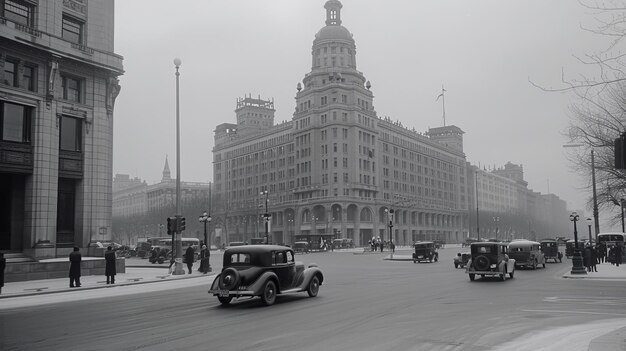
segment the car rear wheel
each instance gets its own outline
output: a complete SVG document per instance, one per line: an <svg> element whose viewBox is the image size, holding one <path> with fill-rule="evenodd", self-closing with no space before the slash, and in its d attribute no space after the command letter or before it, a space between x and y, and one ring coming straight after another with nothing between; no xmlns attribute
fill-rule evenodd
<svg viewBox="0 0 626 351"><path fill-rule="evenodd" d="M434 260L436 262L438 262L438 255L435 255Z"/></svg>
<svg viewBox="0 0 626 351"><path fill-rule="evenodd" d="M469 276L470 281L474 281L475 279L475 274L470 273Z"/></svg>
<svg viewBox="0 0 626 351"><path fill-rule="evenodd" d="M532 269L535 270L537 269L537 262L535 259L533 262Z"/></svg>
<svg viewBox="0 0 626 351"><path fill-rule="evenodd" d="M266 283L261 296L262 300L262 301L266 306L270 306L274 304L276 297L276 285L273 280L268 280Z"/></svg>
<svg viewBox="0 0 626 351"><path fill-rule="evenodd" d="M474 268L475 266L476 270L483 271L489 270L489 260L486 256L482 255L479 255L474 261Z"/></svg>
<svg viewBox="0 0 626 351"><path fill-rule="evenodd" d="M232 290L236 288L239 282L239 274L237 270L231 267L224 270L221 274L219 282L219 286L221 289Z"/></svg>
<svg viewBox="0 0 626 351"><path fill-rule="evenodd" d="M307 292L310 297L314 297L317 296L319 289L319 280L317 276L314 276L311 280L308 287Z"/></svg>
<svg viewBox="0 0 626 351"><path fill-rule="evenodd" d="M233 297L231 296L224 297L220 296L219 296L218 297L219 302L223 305L228 305L231 301Z"/></svg>

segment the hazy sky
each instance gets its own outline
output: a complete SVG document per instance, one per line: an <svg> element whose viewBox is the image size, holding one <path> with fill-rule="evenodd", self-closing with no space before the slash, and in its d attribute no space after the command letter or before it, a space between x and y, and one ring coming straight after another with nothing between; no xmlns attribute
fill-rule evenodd
<svg viewBox="0 0 626 351"><path fill-rule="evenodd" d="M529 188L542 193L552 192L568 202L568 208L583 209L590 194L581 189L586 181L572 172L561 146L569 141L562 136L570 117L568 107L573 97L567 94L543 92L530 84L529 79L548 87L561 87L561 75L574 79L584 69L575 57L604 47L604 40L580 29L581 25L593 26L593 13L571 0L342 0L342 24L355 36L357 69L371 82L375 109L380 117L387 116L421 132L442 125L442 105L434 100L445 84L446 122L464 129L464 150L471 164L501 167L509 161L523 166ZM296 86L311 69L311 48L315 33L325 25L324 0L178 0L125 0L116 2L116 52L124 57L125 74L120 78L122 89L115 106L114 172L142 178L150 184L160 181L166 154L169 158L171 172L175 176L175 80L173 58L180 57L181 135L181 180L207 182L212 180L213 131L219 123L235 123L235 100L247 94L275 99L275 122L291 120L295 107Z"/></svg>

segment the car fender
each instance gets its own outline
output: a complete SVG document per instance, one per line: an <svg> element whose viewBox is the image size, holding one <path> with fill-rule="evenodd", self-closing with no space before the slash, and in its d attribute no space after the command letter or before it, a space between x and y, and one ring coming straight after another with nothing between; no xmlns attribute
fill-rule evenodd
<svg viewBox="0 0 626 351"><path fill-rule="evenodd" d="M270 279L274 280L276 284L276 288L280 291L279 281L277 276L274 272L266 271L257 278L253 283L248 286L247 291L253 291L254 295L261 295L265 286L265 283Z"/></svg>
<svg viewBox="0 0 626 351"><path fill-rule="evenodd" d="M219 290L219 282L221 275L221 273L215 277L215 278L212 284L211 285L211 289L209 290Z"/></svg>
<svg viewBox="0 0 626 351"><path fill-rule="evenodd" d="M516 263L515 259L509 258L510 259L506 262L507 266L507 273L513 272L515 268L515 263Z"/></svg>
<svg viewBox="0 0 626 351"><path fill-rule="evenodd" d="M298 288L302 290L306 290L311 281L311 279L316 275L320 276L319 277L319 284L322 285L324 279L322 271L319 268L315 267L310 267L305 269L302 275L303 277L302 281L298 287Z"/></svg>

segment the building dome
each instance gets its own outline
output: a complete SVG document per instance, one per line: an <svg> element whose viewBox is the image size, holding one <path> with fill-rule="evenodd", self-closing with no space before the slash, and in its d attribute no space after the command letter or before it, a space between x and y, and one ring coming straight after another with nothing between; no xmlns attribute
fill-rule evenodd
<svg viewBox="0 0 626 351"><path fill-rule="evenodd" d="M327 25L319 30L315 37L316 40L348 40L352 41L353 39L352 34L348 30L348 29L340 25Z"/></svg>

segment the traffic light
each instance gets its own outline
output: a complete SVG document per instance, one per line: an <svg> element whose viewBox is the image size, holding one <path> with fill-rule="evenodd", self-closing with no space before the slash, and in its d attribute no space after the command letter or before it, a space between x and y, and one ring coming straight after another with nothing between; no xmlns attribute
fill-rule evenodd
<svg viewBox="0 0 626 351"><path fill-rule="evenodd" d="M185 217L178 217L177 224L177 232L179 233L183 232L186 228L186 221Z"/></svg>
<svg viewBox="0 0 626 351"><path fill-rule="evenodd" d="M167 220L167 233L168 235L172 235L176 232L177 228L177 218L175 217L168 217Z"/></svg>

